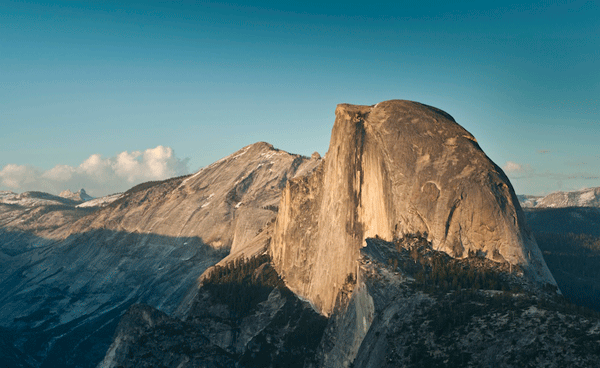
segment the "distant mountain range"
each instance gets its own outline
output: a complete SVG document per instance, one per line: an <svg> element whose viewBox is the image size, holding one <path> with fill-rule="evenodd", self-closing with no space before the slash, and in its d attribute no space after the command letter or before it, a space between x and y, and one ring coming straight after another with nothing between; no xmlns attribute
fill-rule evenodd
<svg viewBox="0 0 600 368"><path fill-rule="evenodd" d="M523 208L552 208L575 207L600 207L600 187L588 188L575 191L570 191L566 192L560 191L551 193L545 196L518 195L519 202Z"/></svg>

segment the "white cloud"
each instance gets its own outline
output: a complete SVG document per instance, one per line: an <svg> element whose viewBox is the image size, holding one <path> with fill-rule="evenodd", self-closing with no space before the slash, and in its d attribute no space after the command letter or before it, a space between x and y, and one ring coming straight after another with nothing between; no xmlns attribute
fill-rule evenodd
<svg viewBox="0 0 600 368"><path fill-rule="evenodd" d="M503 170L508 173L519 173L524 171L523 165L520 164L512 161L507 161L503 167Z"/></svg>
<svg viewBox="0 0 600 368"><path fill-rule="evenodd" d="M58 165L53 168L45 172L41 176L43 178L58 182L65 182L71 179L76 171L76 169L70 166L66 165Z"/></svg>
<svg viewBox="0 0 600 368"><path fill-rule="evenodd" d="M140 154L139 150L131 153L127 152L123 152L116 156L115 162L113 163L112 168L117 176L124 178L130 183L136 182L136 177L143 174L140 161L139 162L138 158Z"/></svg>
<svg viewBox="0 0 600 368"><path fill-rule="evenodd" d="M526 164L522 164L512 161L507 161L502 168L509 177L514 179L518 178L529 177L536 175L535 171L530 165Z"/></svg>
<svg viewBox="0 0 600 368"><path fill-rule="evenodd" d="M0 172L0 181L1 185L10 188L16 189L24 185L27 185L36 181L37 176L41 173L36 168L29 166L24 165L20 165L8 164Z"/></svg>
<svg viewBox="0 0 600 368"><path fill-rule="evenodd" d="M106 181L110 177L112 173L111 166L111 159L102 159L101 154L93 154L80 165L77 171L78 173L87 175L94 179L98 181Z"/></svg>
<svg viewBox="0 0 600 368"><path fill-rule="evenodd" d="M158 146L153 149L148 149L144 152L143 159L146 165L145 170L147 171L147 175L158 176L158 177L168 175L171 166L176 164L173 160L173 152L171 148L162 146Z"/></svg>
<svg viewBox="0 0 600 368"><path fill-rule="evenodd" d="M9 164L0 171L0 187L20 192L34 190L44 191L57 194L63 190L68 189L75 191L84 188L91 196L100 196L112 193L124 191L139 183L154 180L162 180L172 177L188 174L188 158L182 159L178 158L171 147L158 146L144 151L122 152L112 158L104 158L99 154L93 154L78 166L58 165L51 169L46 171L30 166Z"/></svg>

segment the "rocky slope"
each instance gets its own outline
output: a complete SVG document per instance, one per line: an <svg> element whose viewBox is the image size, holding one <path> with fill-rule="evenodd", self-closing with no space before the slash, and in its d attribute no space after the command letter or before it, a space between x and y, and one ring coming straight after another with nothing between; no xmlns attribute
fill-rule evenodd
<svg viewBox="0 0 600 368"><path fill-rule="evenodd" d="M275 217L280 193L288 178L310 171L318 162L317 158L311 159L277 150L265 143L257 143L244 148L190 176L142 184L124 193L104 207L77 208L78 201L37 193L17 195L5 193L0 209L3 226L0 236L0 259L2 266L0 273L0 325L18 337L14 342L16 348L42 367L87 367L96 365L104 356L121 315L134 303L145 303L171 314L204 271L237 247L242 247ZM37 204L27 207L34 199Z"/></svg>
<svg viewBox="0 0 600 368"><path fill-rule="evenodd" d="M535 366L555 367L568 366L588 367L595 366L600 362L600 354L596 346L600 341L600 314L581 311L554 294L537 291L523 279L508 273L505 266L475 256L460 260L451 260L427 247L427 243L415 244L410 238L408 245L405 240L396 244L375 240L369 241L367 247L361 250L361 279L372 298L373 316L353 363L355 367L512 367Z"/></svg>
<svg viewBox="0 0 600 368"><path fill-rule="evenodd" d="M425 234L435 248L456 257L464 257L470 252L480 253L493 260L521 266L529 278L541 284L555 282L546 265L534 239L527 227L515 193L507 177L481 150L474 137L460 126L446 113L432 107L409 101L391 100L372 106L338 105L329 150L315 174L290 181L284 190L274 232L271 252L275 266L293 291L310 300L326 315L331 313L338 293L347 278L356 277L358 253L366 238L377 236L390 241L408 234Z"/></svg>

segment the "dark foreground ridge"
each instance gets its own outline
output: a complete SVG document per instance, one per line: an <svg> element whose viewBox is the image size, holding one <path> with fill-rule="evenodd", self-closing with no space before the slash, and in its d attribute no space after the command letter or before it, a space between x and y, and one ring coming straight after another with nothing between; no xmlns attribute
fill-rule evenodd
<svg viewBox="0 0 600 368"><path fill-rule="evenodd" d="M136 305L129 310L120 323L115 336L115 341L101 366L106 367L155 367L159 366L174 367L231 367L235 366L254 367L301 367L314 365L316 349L326 324L326 319L314 311L308 303L300 300L288 289L272 267L268 256L264 255L247 260L241 259L221 267L213 268L209 277L205 278L188 316L183 320L172 318L148 306Z"/></svg>
<svg viewBox="0 0 600 368"><path fill-rule="evenodd" d="M433 250L425 238L413 235L393 242L370 238L361 252L359 281L371 297L370 327L358 345L352 348L350 334L362 325L363 303L355 280L349 279L345 292L340 294L335 312L327 319L315 312L309 304L298 299L284 284L265 255L247 260L239 260L213 269L204 282L187 317L177 320L147 306L133 306L120 323L113 344L101 367L179 366L292 367L488 367L492 366L515 367L589 367L600 361L600 313L573 305L551 290L537 290L528 282L510 272L508 265L496 263L476 255L461 260L453 259L445 253ZM347 354L353 352L355 356L352 363Z"/></svg>

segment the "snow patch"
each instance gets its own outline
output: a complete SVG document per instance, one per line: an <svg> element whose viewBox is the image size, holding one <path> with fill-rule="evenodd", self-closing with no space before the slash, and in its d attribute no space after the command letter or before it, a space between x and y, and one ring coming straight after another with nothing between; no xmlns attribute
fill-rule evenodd
<svg viewBox="0 0 600 368"><path fill-rule="evenodd" d="M191 176L182 181L178 188L179 188L186 185L189 181L195 178L202 173L205 169L206 168L201 168L200 170Z"/></svg>
<svg viewBox="0 0 600 368"><path fill-rule="evenodd" d="M87 201L76 206L78 208L102 207L104 207L117 200L123 197L125 195L122 193L115 193L117 194L113 194L102 197L97 198Z"/></svg>
<svg viewBox="0 0 600 368"><path fill-rule="evenodd" d="M595 195L594 190L590 190L581 194L579 200L579 204L582 205L595 199Z"/></svg>
<svg viewBox="0 0 600 368"><path fill-rule="evenodd" d="M203 168L202 168L197 172L191 176L185 179L179 186L179 188L185 186L191 180L195 178L201 174L204 170L210 169L223 162L236 159L246 153L250 147L251 146L248 146L239 151L220 159L209 165Z"/></svg>
<svg viewBox="0 0 600 368"><path fill-rule="evenodd" d="M245 147L240 153L233 155L235 156L229 155L231 156L230 158L231 160L236 159L239 157L240 157L246 153L247 153L248 150L250 146L247 147Z"/></svg>
<svg viewBox="0 0 600 368"><path fill-rule="evenodd" d="M270 159L274 157L275 156L283 154L281 153L283 152L273 151L268 151L270 152L265 152L260 154L260 156L264 157L266 159Z"/></svg>

